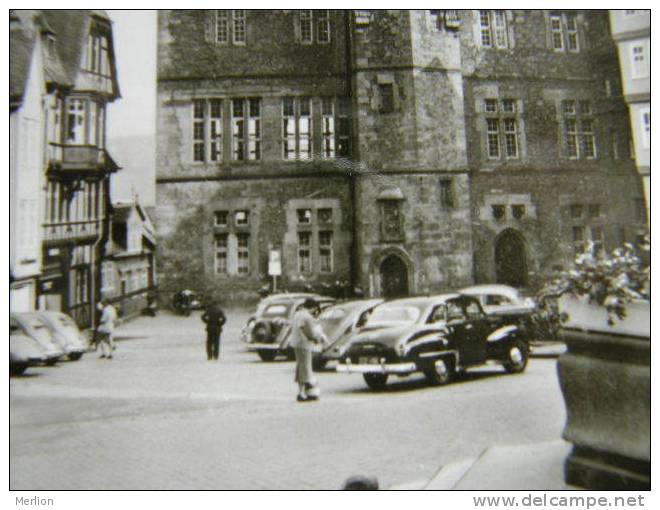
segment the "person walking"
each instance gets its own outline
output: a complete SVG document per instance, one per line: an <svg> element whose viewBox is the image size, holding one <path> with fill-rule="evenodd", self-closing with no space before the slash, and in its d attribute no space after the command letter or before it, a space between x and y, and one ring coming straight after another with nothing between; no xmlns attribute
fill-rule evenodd
<svg viewBox="0 0 660 510"><path fill-rule="evenodd" d="M207 339L206 344L207 360L218 360L220 348L220 336L222 332L222 328L226 321L226 316L220 307L215 302L211 302L202 316L202 320L206 325Z"/></svg>
<svg viewBox="0 0 660 510"><path fill-rule="evenodd" d="M290 346L294 349L296 362L295 381L298 385L297 402L318 400L320 392L312 368L312 352L317 344L325 344L327 340L312 313L318 312L318 304L313 298L306 298L299 310L295 313L292 321Z"/></svg>
<svg viewBox="0 0 660 510"><path fill-rule="evenodd" d="M118 316L117 312L114 306L109 303L105 303L101 301L97 304L97 308L100 312L100 317L97 332L98 343L101 349L101 358L113 359L114 343L114 332Z"/></svg>

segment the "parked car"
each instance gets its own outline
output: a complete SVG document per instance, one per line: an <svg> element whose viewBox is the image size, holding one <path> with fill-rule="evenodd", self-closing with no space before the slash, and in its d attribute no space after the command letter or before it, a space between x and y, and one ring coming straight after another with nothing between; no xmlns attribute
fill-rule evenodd
<svg viewBox="0 0 660 510"><path fill-rule="evenodd" d="M53 341L48 328L36 312L27 312L23 313L10 313L10 332L19 333L29 337L39 345L44 353L46 364L53 364L59 359L66 355L65 351Z"/></svg>
<svg viewBox="0 0 660 510"><path fill-rule="evenodd" d="M292 297L288 294L279 298L269 300L262 309L260 314L255 317L255 321L250 333L247 345L248 350L255 351L263 361L272 361L277 355L284 355L293 360L293 351L288 344L290 333L290 326L293 315L309 296ZM334 303L335 299L322 296L312 296L319 304L322 310Z"/></svg>
<svg viewBox="0 0 660 510"><path fill-rule="evenodd" d="M19 375L25 372L28 367L40 365L48 361L48 354L46 350L39 345L40 344L24 333L19 325L14 318L10 318L9 360L9 369L10 375Z"/></svg>
<svg viewBox="0 0 660 510"><path fill-rule="evenodd" d="M489 315L485 314L478 300L471 296L453 293L442 295L401 299L383 303L375 308L364 325L350 341L350 346L342 356L336 371L346 373L362 373L367 385L374 390L384 388L390 375L406 376L416 372L423 372L430 383L439 385L448 383L455 372L490 361L498 361L510 373L522 372L526 367L529 354L529 344L526 332L519 324L513 324L504 316Z"/></svg>
<svg viewBox="0 0 660 510"><path fill-rule="evenodd" d="M532 313L536 306L533 299L524 297L518 289L502 284L484 284L467 287L458 291L459 293L476 297L479 301L485 313L489 314L508 315L526 315Z"/></svg>
<svg viewBox="0 0 660 510"><path fill-rule="evenodd" d="M250 316L246 322L245 326L242 329L240 335L240 340L245 343L250 343L252 331L258 317L261 317L266 306L279 300L290 298L292 299L309 297L316 298L321 297L317 294L309 293L277 293L268 295L260 300L256 308L255 313Z"/></svg>
<svg viewBox="0 0 660 510"><path fill-rule="evenodd" d="M68 359L73 361L78 360L89 350L89 343L86 337L81 333L73 319L64 313L52 311L43 311L38 314L48 328L55 343L64 349Z"/></svg>
<svg viewBox="0 0 660 510"><path fill-rule="evenodd" d="M173 299L173 307L176 312L186 316L190 315L191 311L202 309L204 305L200 296L195 292L188 289L184 289L174 294Z"/></svg>
<svg viewBox="0 0 660 510"><path fill-rule="evenodd" d="M335 304L325 309L318 317L321 328L329 343L321 352L313 353L313 370L323 370L329 361L338 360L349 345L348 340L358 328L365 324L370 313L378 305L383 303L383 299L376 298L372 299L354 300Z"/></svg>

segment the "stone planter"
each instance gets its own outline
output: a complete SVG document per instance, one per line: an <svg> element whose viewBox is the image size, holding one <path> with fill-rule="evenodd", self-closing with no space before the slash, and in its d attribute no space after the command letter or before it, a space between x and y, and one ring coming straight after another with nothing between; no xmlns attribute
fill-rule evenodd
<svg viewBox="0 0 660 510"><path fill-rule="evenodd" d="M650 303L641 301L627 307L627 319L608 327L605 309L589 303L585 300L562 296L559 310L571 315L562 332L568 351L560 357L558 363L558 375L567 410L567 420L562 437L574 445L565 463L566 484L590 489L605 490L637 490L650 489Z"/></svg>

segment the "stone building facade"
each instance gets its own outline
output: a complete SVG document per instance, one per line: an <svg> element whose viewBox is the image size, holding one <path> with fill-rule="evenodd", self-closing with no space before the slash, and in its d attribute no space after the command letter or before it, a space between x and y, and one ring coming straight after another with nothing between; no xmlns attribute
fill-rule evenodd
<svg viewBox="0 0 660 510"><path fill-rule="evenodd" d="M390 296L448 290L475 282L501 282L532 288L555 266L568 264L581 244L591 239L607 249L634 238L640 225L634 205L641 192L627 148L629 126L619 84L616 50L608 33L607 13L591 11L336 11L332 10L228 11L159 11L157 138L157 202L155 220L159 232L161 289L193 286L236 297L247 297L268 282L269 253L278 251L282 261L281 287L323 289L339 282L361 287L365 294Z"/></svg>

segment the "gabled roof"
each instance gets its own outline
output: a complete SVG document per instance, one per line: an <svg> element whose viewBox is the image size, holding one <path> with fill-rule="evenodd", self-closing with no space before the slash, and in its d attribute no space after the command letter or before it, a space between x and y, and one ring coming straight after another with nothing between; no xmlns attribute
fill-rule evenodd
<svg viewBox="0 0 660 510"><path fill-rule="evenodd" d="M44 44L44 72L46 82L52 86L70 88L76 83L76 78L83 62L83 57L87 47L87 40L93 18L97 18L110 26L112 22L104 10L12 10L10 16L10 105L19 105L23 95L36 38L45 33L54 37L52 50ZM109 49L113 75L113 98L120 97L113 51L112 34L110 29Z"/></svg>
<svg viewBox="0 0 660 510"><path fill-rule="evenodd" d="M34 38L25 33L23 30L18 27L10 29L10 57L9 80L10 105L18 105L21 103L27 82L33 50L35 45Z"/></svg>

